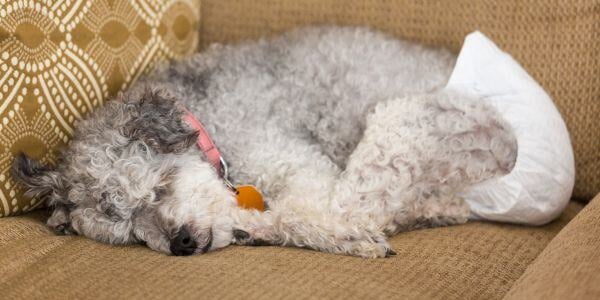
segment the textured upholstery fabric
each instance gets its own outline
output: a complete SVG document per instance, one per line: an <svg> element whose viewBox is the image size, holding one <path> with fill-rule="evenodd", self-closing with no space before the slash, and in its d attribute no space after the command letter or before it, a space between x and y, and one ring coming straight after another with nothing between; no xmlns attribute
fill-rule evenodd
<svg viewBox="0 0 600 300"><path fill-rule="evenodd" d="M554 238L534 262L529 266L524 274L515 284L505 299L600 299L600 195L598 195Z"/></svg>
<svg viewBox="0 0 600 300"><path fill-rule="evenodd" d="M597 120L600 113L600 28L600 0L540 0L532 1L510 0L458 0L452 1L372 0L204 0L202 12L201 45L205 46L214 42L230 42L258 37L290 29L301 25L320 24L366 25L386 31L398 36L437 46L445 46L457 51L467 33L479 29L506 51L512 54L551 95L567 123L575 150L577 175L574 196L589 200L600 191L600 124Z"/></svg>
<svg viewBox="0 0 600 300"><path fill-rule="evenodd" d="M392 258L371 260L320 253L308 250L276 247L245 247L233 246L210 254L188 257L173 257L154 252L140 246L120 247L105 245L80 237L55 236L42 224L43 218L42 212L0 219L0 289L3 299L72 299L91 298L106 299L123 298L163 299L168 298L195 299L207 298L216 299L399 299L405 298L476 299L500 299L562 227L581 209L581 204L572 202L559 220L543 227L527 227L486 223L469 223L465 225L415 231L401 234L390 240L398 255Z"/></svg>
<svg viewBox="0 0 600 300"><path fill-rule="evenodd" d="M210 254L192 257L168 257L139 246L117 247L100 244L81 237L54 236L43 224L43 211L0 220L0 299L136 298L153 299L176 298L231 298L296 299L313 298L384 299L395 298L426 299L500 299L516 283L507 297L511 299L524 299L536 296L594 296L598 285L593 267L598 265L598 202L597 198L554 240L555 235L581 210L581 204L571 203L560 219L544 227L526 227L502 224L480 223L410 232L392 238L391 242L398 255L389 259L369 260L325 254L301 249L232 247ZM514 55L553 96L570 129L575 148L578 174L575 196L591 198L600 188L600 125L597 121L600 89L599 0L476 1L344 0L202 0L202 45L253 38L306 24L325 23L368 25L414 40L458 50L465 34L475 29L481 30ZM99 7L82 14L70 14L66 3L60 15L27 17L23 12L30 1L0 0L0 178L0 212L4 215L30 209L35 203L22 202L6 171L14 152L24 149L32 155L50 162L55 158L52 150L66 142L76 119L75 110L81 115L101 104L107 96L127 85L157 60L183 55L194 50L195 35L184 29L198 21L197 8L176 9L183 17L159 18L166 15L146 8L148 3L190 3L186 1L115 0L71 1L71 5L82 3ZM41 57L49 61L49 67L34 72L32 61ZM118 18L109 17L104 8L120 7ZM129 30L126 37L115 33L119 27L117 19ZM37 52L26 52L24 46L32 47L44 37L44 47L36 46ZM51 52L39 49L62 49L53 61ZM59 102L57 94L66 93L70 102ZM76 80L71 79L65 70L73 70ZM40 9L49 5L47 0L40 0ZM16 40L28 32L21 44ZM37 31L30 28L46 24ZM124 42L128 47L115 47Z"/></svg>
<svg viewBox="0 0 600 300"><path fill-rule="evenodd" d="M56 161L56 149L68 142L76 122L88 112L101 105L109 96L126 87L142 73L160 60L180 57L195 51L198 39L199 0L171 0L161 1L141 0L55 1L45 0L33 1L1 0L0 8L0 216L12 215L33 209L40 202L23 198L19 187L13 181L8 171L15 155L19 152L24 152L47 163Z"/></svg>

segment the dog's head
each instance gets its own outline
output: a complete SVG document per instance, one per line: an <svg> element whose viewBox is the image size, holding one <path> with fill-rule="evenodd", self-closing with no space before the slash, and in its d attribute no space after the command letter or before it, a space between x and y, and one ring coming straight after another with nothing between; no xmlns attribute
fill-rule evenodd
<svg viewBox="0 0 600 300"><path fill-rule="evenodd" d="M74 138L67 149L63 152L56 168L49 168L23 155L18 157L13 167L14 176L26 187L26 196L43 198L52 211L48 224L58 232L65 234L80 234L96 240L113 244L145 243L152 249L177 255L201 253L228 245L232 239L232 230L225 212L236 204L234 196L224 185L214 169L194 147L198 134L182 120L183 108L171 97L163 92L147 91L111 101L79 123Z"/></svg>

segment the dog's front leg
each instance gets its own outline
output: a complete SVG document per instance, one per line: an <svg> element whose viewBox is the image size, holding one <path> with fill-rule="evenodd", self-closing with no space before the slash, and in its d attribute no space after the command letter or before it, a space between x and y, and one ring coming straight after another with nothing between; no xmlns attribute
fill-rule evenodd
<svg viewBox="0 0 600 300"><path fill-rule="evenodd" d="M306 248L325 252L371 258L386 257L395 254L387 242L384 234L380 231L363 226L355 220L346 219L336 215L319 213L314 210L305 208L301 210L256 212L239 210L235 217L233 235L235 244L256 246L261 245L275 245Z"/></svg>

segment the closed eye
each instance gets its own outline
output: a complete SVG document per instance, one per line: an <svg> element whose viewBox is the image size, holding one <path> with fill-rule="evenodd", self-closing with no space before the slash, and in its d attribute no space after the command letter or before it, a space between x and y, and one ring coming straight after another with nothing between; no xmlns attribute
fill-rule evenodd
<svg viewBox="0 0 600 300"><path fill-rule="evenodd" d="M108 192L103 192L101 195L102 199L100 205L101 208L103 213L109 217L114 219L114 218L118 217L116 213L116 210L114 206L107 199L109 195Z"/></svg>
<svg viewBox="0 0 600 300"><path fill-rule="evenodd" d="M113 205L109 205L104 209L104 213L109 217L113 218L117 217L115 209L111 206Z"/></svg>

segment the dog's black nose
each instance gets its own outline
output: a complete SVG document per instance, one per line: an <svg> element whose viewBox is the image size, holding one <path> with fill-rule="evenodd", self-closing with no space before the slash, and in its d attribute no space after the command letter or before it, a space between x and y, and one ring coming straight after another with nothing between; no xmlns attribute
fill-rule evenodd
<svg viewBox="0 0 600 300"><path fill-rule="evenodd" d="M195 240L191 237L189 232L186 227L181 227L176 237L170 241L170 250L173 255L180 256L185 256L190 255L194 253L197 247Z"/></svg>

